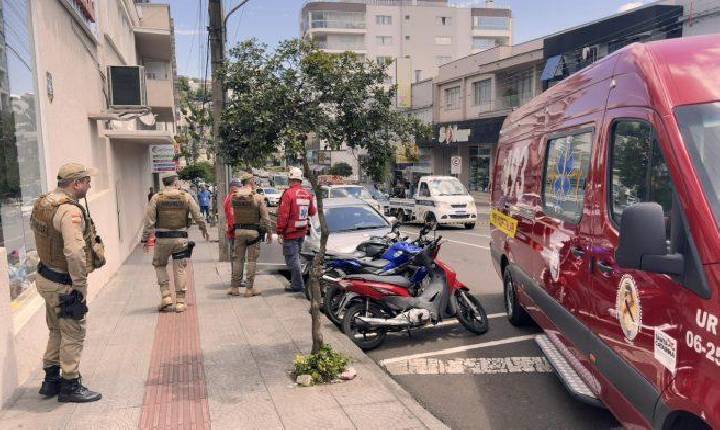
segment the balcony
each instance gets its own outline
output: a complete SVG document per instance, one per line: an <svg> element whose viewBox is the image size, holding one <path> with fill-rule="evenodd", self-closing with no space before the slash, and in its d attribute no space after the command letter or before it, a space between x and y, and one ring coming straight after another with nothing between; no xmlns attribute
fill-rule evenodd
<svg viewBox="0 0 720 430"><path fill-rule="evenodd" d="M160 109L174 109L174 94L172 80L154 80L146 79L147 99L148 104L154 111Z"/></svg>
<svg viewBox="0 0 720 430"><path fill-rule="evenodd" d="M138 57L170 61L172 60L173 46L171 19L169 5L142 3L144 4L137 4L140 21L139 26L134 28Z"/></svg>
<svg viewBox="0 0 720 430"><path fill-rule="evenodd" d="M342 33L363 34L366 30L365 12L317 11L310 11L305 21L306 25L307 33Z"/></svg>
<svg viewBox="0 0 720 430"><path fill-rule="evenodd" d="M171 28L171 19L169 5L161 4L141 3L136 5L140 19L139 29L146 31L165 31L170 32Z"/></svg>

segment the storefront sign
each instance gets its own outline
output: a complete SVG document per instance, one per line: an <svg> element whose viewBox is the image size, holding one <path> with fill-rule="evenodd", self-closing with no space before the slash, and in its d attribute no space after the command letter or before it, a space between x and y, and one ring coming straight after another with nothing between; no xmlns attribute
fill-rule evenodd
<svg viewBox="0 0 720 430"><path fill-rule="evenodd" d="M460 156L452 156L451 159L451 174L458 174L458 175L462 173L462 157Z"/></svg>
<svg viewBox="0 0 720 430"><path fill-rule="evenodd" d="M176 172L175 153L174 144L163 144L161 145L150 145L150 153L152 173Z"/></svg>
<svg viewBox="0 0 720 430"><path fill-rule="evenodd" d="M438 140L441 143L445 143L447 144L459 142L468 142L471 130L469 129L460 129L456 126L450 126L440 127L439 131Z"/></svg>

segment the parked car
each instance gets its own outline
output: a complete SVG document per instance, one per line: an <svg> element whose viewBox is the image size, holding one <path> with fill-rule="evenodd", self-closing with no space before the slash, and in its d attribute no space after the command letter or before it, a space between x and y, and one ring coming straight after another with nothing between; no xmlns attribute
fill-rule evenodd
<svg viewBox="0 0 720 430"><path fill-rule="evenodd" d="M330 235L326 246L327 252L342 253L349 253L354 251L358 244L374 236L383 236L390 232L394 219L385 217L379 212L362 200L353 198L331 198L323 201L323 208ZM282 252L282 245L274 240L272 244L262 243L261 248L261 254L258 260L258 270L265 272L279 272L287 275L288 268L285 264ZM303 245L302 252L311 252L319 250L320 238L319 218L315 216L310 218L311 227ZM303 269L306 274L308 272L306 262L302 261Z"/></svg>
<svg viewBox="0 0 720 430"><path fill-rule="evenodd" d="M266 202L267 206L278 206L282 193L276 189L271 187L265 187L261 188L257 188L256 193L263 196Z"/></svg>
<svg viewBox="0 0 720 430"><path fill-rule="evenodd" d="M517 326L534 319L546 332L536 339L568 389L579 399L606 406L626 428L720 428L720 259L720 92L719 35L633 44L565 79L508 116L501 131L493 182L491 218L491 259L503 281L508 320Z"/></svg>
<svg viewBox="0 0 720 430"><path fill-rule="evenodd" d="M350 197L360 199L364 201L381 213L384 213L383 209L379 202L370 194L366 187L359 185L330 185L322 187L324 198L335 198Z"/></svg>
<svg viewBox="0 0 720 430"><path fill-rule="evenodd" d="M457 178L450 176L421 176L415 189L417 193L411 198L390 198L388 213L396 218L402 223L418 223L435 222L441 225L463 225L467 229L474 229L477 219L477 210L474 199L469 194L464 186Z"/></svg>

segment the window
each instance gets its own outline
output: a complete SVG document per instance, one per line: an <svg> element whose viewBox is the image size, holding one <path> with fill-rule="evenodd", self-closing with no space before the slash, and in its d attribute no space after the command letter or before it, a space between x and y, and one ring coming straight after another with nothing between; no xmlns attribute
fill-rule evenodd
<svg viewBox="0 0 720 430"><path fill-rule="evenodd" d="M410 40L410 36L408 35L406 35L405 38L405 40Z"/></svg>
<svg viewBox="0 0 720 430"><path fill-rule="evenodd" d="M365 12L351 12L329 11L312 11L310 14L310 28L328 28L351 29L362 29L366 28L365 17Z"/></svg>
<svg viewBox="0 0 720 430"><path fill-rule="evenodd" d="M418 194L421 197L430 197L430 191L427 183L424 182L420 184L420 186Z"/></svg>
<svg viewBox="0 0 720 430"><path fill-rule="evenodd" d="M383 64L387 65L391 64L394 60L393 57L387 56L377 56L376 59L377 64Z"/></svg>
<svg viewBox="0 0 720 430"><path fill-rule="evenodd" d="M500 17L478 16L472 16L472 28L475 29L505 30L509 29L510 23L510 19L507 17Z"/></svg>
<svg viewBox="0 0 720 430"><path fill-rule="evenodd" d="M619 225L621 220L622 213L625 208L639 202L654 201L661 205L668 220L672 203L672 188L670 176L652 127L648 122L641 120L621 120L614 123L611 153L611 179L609 200L611 201L610 209L613 220Z"/></svg>
<svg viewBox="0 0 720 430"><path fill-rule="evenodd" d="M392 18L391 16L383 15L377 15L376 18L376 24L379 25L391 25L392 23Z"/></svg>
<svg viewBox="0 0 720 430"><path fill-rule="evenodd" d="M473 105L486 105L491 103L491 79L488 79L472 83L473 93Z"/></svg>
<svg viewBox="0 0 720 430"><path fill-rule="evenodd" d="M144 60L143 64L145 69L145 76L147 80L169 80L170 74L170 63L162 61Z"/></svg>
<svg viewBox="0 0 720 430"><path fill-rule="evenodd" d="M405 17L404 17L406 21L409 21L410 19L410 15L405 15Z"/></svg>
<svg viewBox="0 0 720 430"><path fill-rule="evenodd" d="M436 65L440 65L445 64L453 60L451 56L444 56L440 55L442 56L436 56Z"/></svg>
<svg viewBox="0 0 720 430"><path fill-rule="evenodd" d="M418 82L422 80L422 70L414 70L414 82Z"/></svg>
<svg viewBox="0 0 720 430"><path fill-rule="evenodd" d="M388 46L392 45L392 37L390 36L378 36L376 37L377 45L380 46Z"/></svg>
<svg viewBox="0 0 720 430"><path fill-rule="evenodd" d="M444 91L444 102L445 110L459 109L460 105L460 85L455 87L447 88Z"/></svg>
<svg viewBox="0 0 720 430"><path fill-rule="evenodd" d="M497 46L496 40L491 38L473 37L472 40L472 49L477 49L482 50L489 49L493 48Z"/></svg>
<svg viewBox="0 0 720 430"><path fill-rule="evenodd" d="M444 26L448 26L452 25L452 17L441 16L437 16L439 17L436 17L436 23L439 25Z"/></svg>
<svg viewBox="0 0 720 430"><path fill-rule="evenodd" d="M435 37L435 44L438 45L451 45L453 40L451 37Z"/></svg>
<svg viewBox="0 0 720 430"><path fill-rule="evenodd" d="M592 139L591 131L548 140L543 189L543 209L546 215L572 223L577 223L581 218L584 201L586 182L590 163Z"/></svg>

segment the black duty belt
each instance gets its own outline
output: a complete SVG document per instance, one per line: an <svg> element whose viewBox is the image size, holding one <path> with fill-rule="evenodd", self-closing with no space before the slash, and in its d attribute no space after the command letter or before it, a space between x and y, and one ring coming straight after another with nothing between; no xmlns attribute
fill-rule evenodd
<svg viewBox="0 0 720 430"><path fill-rule="evenodd" d="M56 271L46 266L42 263L38 263L38 273L43 277L53 282L64 285L72 285L72 280L69 274Z"/></svg>
<svg viewBox="0 0 720 430"><path fill-rule="evenodd" d="M248 230L253 230L257 231L260 230L261 225L257 224L240 224L237 223L233 225L235 230L241 229Z"/></svg>
<svg viewBox="0 0 720 430"><path fill-rule="evenodd" d="M155 237L159 239L173 239L188 238L188 233L185 231L156 231L155 233Z"/></svg>

